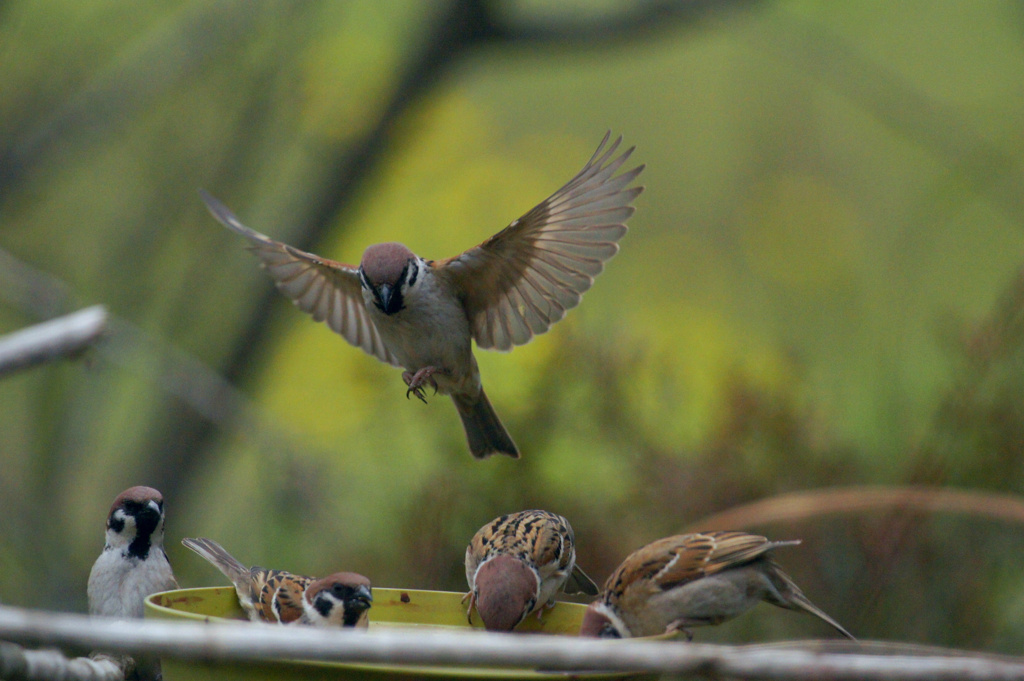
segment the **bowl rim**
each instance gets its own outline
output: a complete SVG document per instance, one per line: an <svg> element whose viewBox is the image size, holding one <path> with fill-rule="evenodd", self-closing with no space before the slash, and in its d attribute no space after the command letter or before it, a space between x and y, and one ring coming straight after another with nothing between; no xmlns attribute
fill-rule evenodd
<svg viewBox="0 0 1024 681"><path fill-rule="evenodd" d="M545 671L527 667L491 666L479 666L413 665L361 662L337 662L283 658L265 660L254 660L250 662L224 662L216 664L262 665L309 666L328 669L347 670L381 673L406 674L440 678L479 678L486 676L497 679L553 679L557 678L600 679L632 678L637 674L608 671L563 672ZM179 596L193 596L209 595L214 592L235 591L233 586L213 586L182 588L154 593L144 599L145 612L176 619L185 619L191 621L261 625L248 620L190 612L165 606L154 601L172 594ZM397 598L403 592L410 594L427 594L462 598L466 592L382 587L373 587L375 595L379 592L394 593ZM557 604L585 608L585 604L557 600ZM554 636L575 636L570 633L548 633ZM176 660L176 664L190 664L189 660ZM608 645L614 645L618 641L608 640ZM664 635L653 639L668 638Z"/></svg>

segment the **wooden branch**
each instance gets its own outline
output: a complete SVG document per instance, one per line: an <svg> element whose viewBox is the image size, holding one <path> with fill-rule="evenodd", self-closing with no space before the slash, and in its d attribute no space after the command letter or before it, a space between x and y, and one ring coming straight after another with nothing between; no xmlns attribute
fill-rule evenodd
<svg viewBox="0 0 1024 681"><path fill-rule="evenodd" d="M342 662L460 666L523 667L565 671L577 670L644 671L697 675L714 679L788 679L932 681L1024 680L1024 658L997 657L953 651L928 651L921 654L872 655L859 652L843 653L778 646L726 646L677 642L615 641L536 635L511 635L471 631L463 632L398 629L359 630L332 630L239 623L179 623L155 621L125 621L0 607L0 638L33 644L77 646L130 654L153 653L162 657L209 661L254 661L272 659L297 659Z"/></svg>
<svg viewBox="0 0 1024 681"><path fill-rule="evenodd" d="M688 524L684 532L703 531L709 528L729 528L741 529L778 522L789 522L820 518L834 514L854 514L898 510L935 513L962 513L1024 525L1024 496L999 493L923 486L851 486L819 489L785 494L737 506Z"/></svg>
<svg viewBox="0 0 1024 681"><path fill-rule="evenodd" d="M106 328L107 312L103 306L93 306L0 337L0 376L58 358L72 356L82 351L97 340Z"/></svg>
<svg viewBox="0 0 1024 681"><path fill-rule="evenodd" d="M7 681L124 681L125 675L118 661L108 656L80 657L69 659L58 650L27 650L16 644L0 640L0 679Z"/></svg>

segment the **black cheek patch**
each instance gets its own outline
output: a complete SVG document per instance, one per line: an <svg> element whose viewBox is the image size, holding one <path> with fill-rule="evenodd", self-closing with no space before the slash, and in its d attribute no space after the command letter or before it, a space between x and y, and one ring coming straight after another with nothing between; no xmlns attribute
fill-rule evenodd
<svg viewBox="0 0 1024 681"><path fill-rule="evenodd" d="M322 616L327 618L334 605L332 601L321 594L316 597L313 604L316 611Z"/></svg>
<svg viewBox="0 0 1024 681"><path fill-rule="evenodd" d="M119 534L123 531L125 526L125 522L124 518L113 513L108 520L108 528Z"/></svg>

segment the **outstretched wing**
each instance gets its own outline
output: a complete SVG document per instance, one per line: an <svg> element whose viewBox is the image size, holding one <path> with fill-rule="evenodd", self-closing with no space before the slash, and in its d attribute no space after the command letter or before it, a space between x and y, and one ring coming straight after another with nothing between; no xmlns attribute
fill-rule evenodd
<svg viewBox="0 0 1024 681"><path fill-rule="evenodd" d="M385 346L366 310L362 296L359 276L356 268L311 254L274 240L243 225L233 213L219 201L201 189L201 195L212 215L225 226L247 238L250 248L259 258L263 266L275 281L278 288L300 309L312 315L315 321L325 321L331 329L359 348L385 362L398 366L398 360Z"/></svg>
<svg viewBox="0 0 1024 681"><path fill-rule="evenodd" d="M545 332L570 309L576 306L609 259L618 251L618 241L626 232L625 221L635 210L630 204L644 188L627 186L644 170L642 165L617 176L613 175L631 155L633 147L613 159L621 140L621 136L608 146L610 131L583 169L561 189L484 243L437 265L466 296L464 303L478 347L507 350L527 342L534 336Z"/></svg>

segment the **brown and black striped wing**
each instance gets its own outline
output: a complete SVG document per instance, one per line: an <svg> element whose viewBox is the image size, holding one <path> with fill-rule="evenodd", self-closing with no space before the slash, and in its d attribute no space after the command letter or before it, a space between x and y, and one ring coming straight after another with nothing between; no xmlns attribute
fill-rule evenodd
<svg viewBox="0 0 1024 681"><path fill-rule="evenodd" d="M497 554L508 554L520 559L536 568L542 580L559 573L566 573L574 560L573 531L567 520L560 515L542 510L529 510L498 517L480 529L474 536L467 550L466 566L468 583L472 584L477 567L488 558Z"/></svg>
<svg viewBox="0 0 1024 681"><path fill-rule="evenodd" d="M702 577L750 562L785 542L770 542L765 537L739 532L728 531L700 533L667 537L648 544L627 557L605 583L606 598L613 600L631 587L645 585L645 591L665 591Z"/></svg>
<svg viewBox="0 0 1024 681"><path fill-rule="evenodd" d="M306 587L314 580L310 578L279 570L266 570L254 568L254 573L260 570L259 576L253 580L254 588L258 588L258 597L254 602L258 603L259 612L263 620L268 622L286 624L299 620L303 616L302 600Z"/></svg>

